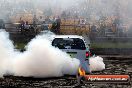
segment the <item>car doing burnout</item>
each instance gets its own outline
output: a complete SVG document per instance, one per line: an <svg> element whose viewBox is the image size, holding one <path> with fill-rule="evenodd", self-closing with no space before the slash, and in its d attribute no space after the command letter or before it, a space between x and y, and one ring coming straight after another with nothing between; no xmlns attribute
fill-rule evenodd
<svg viewBox="0 0 132 88"><path fill-rule="evenodd" d="M91 42L87 41L87 44L85 40L82 36L74 35L58 35L53 37L52 46L57 47L68 54L69 54L71 58L76 58L80 60L80 64L87 73L90 73L89 64L89 59L88 59L90 55L89 47L90 43Z"/></svg>

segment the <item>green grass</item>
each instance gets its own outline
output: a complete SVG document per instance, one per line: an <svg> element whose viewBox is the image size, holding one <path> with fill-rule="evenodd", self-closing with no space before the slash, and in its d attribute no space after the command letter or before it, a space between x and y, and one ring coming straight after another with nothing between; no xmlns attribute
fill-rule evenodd
<svg viewBox="0 0 132 88"><path fill-rule="evenodd" d="M132 43L91 43L91 48L132 48Z"/></svg>
<svg viewBox="0 0 132 88"><path fill-rule="evenodd" d="M27 43L16 43L15 46L16 49L24 49L26 44Z"/></svg>

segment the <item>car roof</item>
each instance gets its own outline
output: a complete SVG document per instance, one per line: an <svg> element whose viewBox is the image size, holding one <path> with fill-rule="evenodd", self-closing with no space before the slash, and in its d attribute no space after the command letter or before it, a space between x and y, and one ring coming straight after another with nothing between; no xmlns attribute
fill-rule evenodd
<svg viewBox="0 0 132 88"><path fill-rule="evenodd" d="M54 38L76 38L85 39L81 36L75 35L55 35Z"/></svg>
<svg viewBox="0 0 132 88"><path fill-rule="evenodd" d="M55 39L56 38L80 38L81 39L88 44L90 44L89 38L88 40L85 40L85 38L81 36L77 35L52 35L52 40L51 41Z"/></svg>

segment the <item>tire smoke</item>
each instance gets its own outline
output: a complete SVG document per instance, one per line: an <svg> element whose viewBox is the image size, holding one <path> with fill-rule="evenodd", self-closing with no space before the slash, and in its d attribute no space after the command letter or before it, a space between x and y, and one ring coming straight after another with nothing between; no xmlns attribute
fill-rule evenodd
<svg viewBox="0 0 132 88"><path fill-rule="evenodd" d="M31 76L36 77L57 77L65 75L76 75L80 62L78 59L74 58L70 58L70 56L64 52L59 49L52 46L51 43L52 38L51 35L54 35L50 32L47 32L37 36L37 37L31 40L26 47L26 51L22 52L15 50L13 43L9 38L9 34L8 33L4 31L0 31L0 77L3 77L4 74L12 74L15 76L22 76L27 77ZM91 71L100 70L104 69L105 67L105 66L101 57L93 57L91 58L90 59L90 64ZM100 62L97 61L101 60L100 61Z"/></svg>
<svg viewBox="0 0 132 88"><path fill-rule="evenodd" d="M103 58L98 56L96 57L92 57L88 60L90 60L90 70L93 71L100 71L105 69L105 65L103 61Z"/></svg>

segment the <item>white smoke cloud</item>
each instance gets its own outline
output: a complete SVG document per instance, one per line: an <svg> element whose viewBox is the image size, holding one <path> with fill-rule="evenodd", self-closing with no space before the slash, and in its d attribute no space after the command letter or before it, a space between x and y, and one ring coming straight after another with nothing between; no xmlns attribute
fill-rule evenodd
<svg viewBox="0 0 132 88"><path fill-rule="evenodd" d="M49 41L49 39L47 35L42 36L39 36L32 40L27 46L27 48L25 52L23 53L17 52L19 51L14 51L14 47L11 41L9 40L8 33L5 32L5 31L1 31L3 32L0 32L0 49L1 47L0 54L1 52L0 57L0 75L1 77L8 72L8 73L12 73L17 76L27 76L44 77L55 77L62 76L65 74L75 75L77 73L77 69L78 69L80 63L79 60L70 58L66 53L61 51L57 48L56 48L51 45L51 41ZM47 39L46 37L47 36Z"/></svg>
<svg viewBox="0 0 132 88"><path fill-rule="evenodd" d="M44 77L61 76L65 74L75 74L78 68L79 64L79 60L75 59L71 59L66 53L61 51L57 48L55 48L52 46L50 41L40 36L34 39L29 43L27 47L27 51L22 54L18 57L16 59L13 68L14 66L14 69L15 75L22 76L20 75L29 76Z"/></svg>
<svg viewBox="0 0 132 88"><path fill-rule="evenodd" d="M11 69L11 59L13 59L9 57L13 57L14 47L11 41L10 42L8 35L9 37L8 33L7 33L3 31L2 32L2 28L0 31L0 76L1 78L6 71Z"/></svg>
<svg viewBox="0 0 132 88"><path fill-rule="evenodd" d="M0 31L0 77L1 77L5 74L12 74L16 76L24 76L29 77L27 76L40 77L56 77L66 75L64 74L71 75L76 75L77 72L80 64L80 62L78 59L74 58L70 58L70 56L64 52L52 46L50 40L52 39L51 35L54 35L50 32L47 32L47 34L40 35L30 41L26 47L26 51L24 52L23 53L15 50L14 49L13 43L9 39L9 35L8 33L4 31ZM106 67L105 66L101 57L96 57L94 58L90 58L90 67L91 71L95 71L102 70Z"/></svg>
<svg viewBox="0 0 132 88"><path fill-rule="evenodd" d="M96 57L92 57L88 60L90 60L90 70L93 71L100 71L105 69L105 65L103 61L103 58L98 56Z"/></svg>

